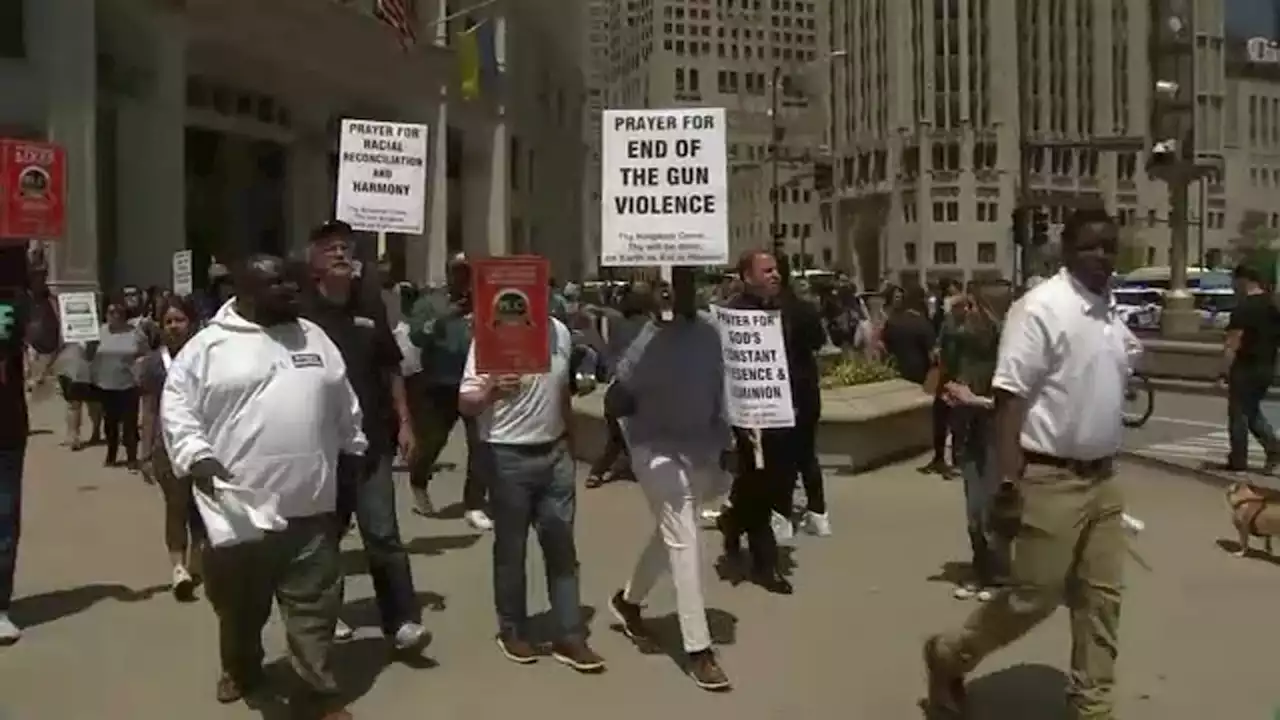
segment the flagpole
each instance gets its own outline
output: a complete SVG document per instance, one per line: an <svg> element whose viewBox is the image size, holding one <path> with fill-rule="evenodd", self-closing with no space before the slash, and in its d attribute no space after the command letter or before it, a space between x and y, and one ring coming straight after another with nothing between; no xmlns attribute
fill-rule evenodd
<svg viewBox="0 0 1280 720"><path fill-rule="evenodd" d="M431 23L429 27L434 28L440 25L446 24L454 20L465 16L477 10L496 4L500 0L480 0L482 1L463 9L450 14ZM482 23L478 23L473 28L466 30L463 35L481 24Z"/></svg>

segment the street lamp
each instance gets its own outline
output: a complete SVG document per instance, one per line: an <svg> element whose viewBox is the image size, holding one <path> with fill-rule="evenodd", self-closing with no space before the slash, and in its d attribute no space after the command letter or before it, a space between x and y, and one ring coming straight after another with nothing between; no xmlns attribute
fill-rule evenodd
<svg viewBox="0 0 1280 720"><path fill-rule="evenodd" d="M788 282L790 271L783 242L781 218L780 147L784 131L780 117L780 88L783 69L781 65L776 65L772 68L770 102L770 142L771 200L773 251L785 271L783 275L783 282ZM812 65L825 62L831 62L848 56L847 50L840 49L831 51L826 57L813 60L799 66L800 72ZM805 252L806 238L802 237L801 260L802 266L806 264Z"/></svg>
<svg viewBox="0 0 1280 720"><path fill-rule="evenodd" d="M1189 210L1189 187L1210 169L1197 163L1194 109L1195 83L1194 11L1189 0L1154 0L1149 53L1154 79L1152 90L1151 135L1153 144L1149 152L1148 173L1167 184L1169 196L1170 266L1170 283L1161 317L1162 332L1167 335L1193 334L1199 330L1199 317L1194 308L1194 300L1187 287L1187 270L1189 250L1188 214Z"/></svg>

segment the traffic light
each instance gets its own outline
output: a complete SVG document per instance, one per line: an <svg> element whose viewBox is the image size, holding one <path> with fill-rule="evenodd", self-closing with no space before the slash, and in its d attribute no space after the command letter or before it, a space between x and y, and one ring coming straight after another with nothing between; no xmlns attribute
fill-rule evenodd
<svg viewBox="0 0 1280 720"><path fill-rule="evenodd" d="M1048 230L1049 220L1047 212L1041 209L1035 209L1033 215L1033 219L1031 235L1031 244L1036 247L1044 246L1048 241Z"/></svg>
<svg viewBox="0 0 1280 720"><path fill-rule="evenodd" d="M1011 214L1011 223L1013 242L1015 246L1022 247L1027 244L1028 236L1028 213L1026 208L1018 207L1013 210Z"/></svg>
<svg viewBox="0 0 1280 720"><path fill-rule="evenodd" d="M1195 89L1195 36L1192 11L1189 0L1155 0L1151 5L1154 12L1149 37L1148 58L1153 80L1153 90L1150 108L1150 135L1154 142L1148 153L1148 171L1163 171L1182 161L1194 159L1196 142L1194 131Z"/></svg>
<svg viewBox="0 0 1280 720"><path fill-rule="evenodd" d="M833 177L833 167L831 163L821 161L814 164L814 189L821 193L830 191L834 188Z"/></svg>

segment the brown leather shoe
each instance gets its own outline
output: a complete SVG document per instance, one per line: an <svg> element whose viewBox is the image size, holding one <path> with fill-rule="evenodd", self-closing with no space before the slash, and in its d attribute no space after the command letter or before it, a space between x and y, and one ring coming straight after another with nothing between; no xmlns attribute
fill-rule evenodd
<svg viewBox="0 0 1280 720"><path fill-rule="evenodd" d="M709 649L698 652L690 653L688 657L687 672L699 688L714 692L723 692L731 690L732 686L726 674L719 664L713 650Z"/></svg>
<svg viewBox="0 0 1280 720"><path fill-rule="evenodd" d="M521 639L504 637L500 635L496 638L496 643L505 657L509 660L518 664L531 664L537 662L539 654L536 648L531 644Z"/></svg>
<svg viewBox="0 0 1280 720"><path fill-rule="evenodd" d="M934 635L925 642L923 653L927 677L927 696L924 709L929 720L960 720L966 716L966 692L963 675L952 668L944 661L939 648L940 636Z"/></svg>
<svg viewBox="0 0 1280 720"><path fill-rule="evenodd" d="M558 661L582 673L598 673L605 670L605 662L602 657L595 653L582 638L573 638L552 643L551 656Z"/></svg>

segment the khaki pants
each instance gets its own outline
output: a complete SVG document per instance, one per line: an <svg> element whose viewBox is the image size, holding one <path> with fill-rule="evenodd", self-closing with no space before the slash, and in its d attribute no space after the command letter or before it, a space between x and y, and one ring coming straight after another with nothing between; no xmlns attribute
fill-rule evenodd
<svg viewBox="0 0 1280 720"><path fill-rule="evenodd" d="M1123 496L1110 468L1090 476L1043 465L1028 465L1021 486L1024 503L1022 529L1012 543L1011 585L973 612L960 630L942 635L939 647L943 660L962 672L969 672L986 656L1020 637L1050 616L1063 602L1069 607L1072 637L1069 701L1079 720L1108 720L1113 716L1111 699L1118 646L1118 627L1128 538L1122 524Z"/></svg>
<svg viewBox="0 0 1280 720"><path fill-rule="evenodd" d="M264 656L260 633L271 615L273 601L279 602L292 663L300 679L315 693L328 696L338 690L329 665L334 631L342 599L342 578L339 557L339 539L333 515L289 519L286 530L268 534L264 540L221 548L208 548L205 553L206 592L219 620L219 643L222 671L241 682L260 672Z"/></svg>

